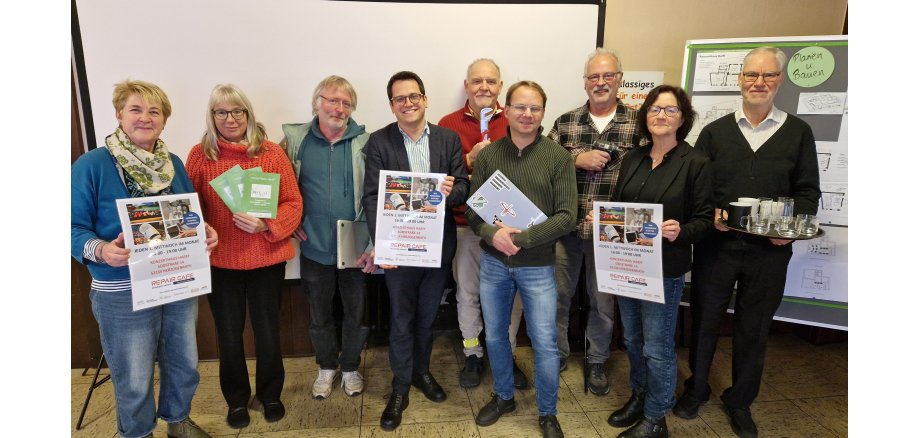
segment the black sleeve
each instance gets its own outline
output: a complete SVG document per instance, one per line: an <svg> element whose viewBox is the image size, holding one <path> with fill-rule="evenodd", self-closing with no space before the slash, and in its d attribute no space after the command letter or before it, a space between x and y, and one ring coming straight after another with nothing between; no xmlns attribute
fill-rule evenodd
<svg viewBox="0 0 920 438"><path fill-rule="evenodd" d="M383 160L381 152L381 146L379 142L380 135L371 135L366 146L366 152L364 182L364 189L362 199L362 205L365 211L365 216L367 221L369 234L372 242L375 242L377 199L378 195L379 173L383 166Z"/></svg>
<svg viewBox="0 0 920 438"><path fill-rule="evenodd" d="M815 140L811 128L806 124L795 167L790 177L790 196L794 198L794 210L796 214L816 214L818 210L818 201L821 195Z"/></svg>
<svg viewBox="0 0 920 438"><path fill-rule="evenodd" d="M461 143L458 135L452 131L449 131L447 150L450 168L449 175L454 177L454 184L451 192L447 199L447 205L448 209L457 207L465 203L469 195L470 184L469 175L465 167Z"/></svg>

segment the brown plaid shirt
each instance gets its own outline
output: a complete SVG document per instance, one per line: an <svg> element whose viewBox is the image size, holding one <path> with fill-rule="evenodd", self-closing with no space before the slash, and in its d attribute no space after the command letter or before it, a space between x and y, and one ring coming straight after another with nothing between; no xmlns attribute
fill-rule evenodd
<svg viewBox="0 0 920 438"><path fill-rule="evenodd" d="M578 218L576 229L581 238L590 240L592 233L591 226L585 226L584 219L596 199L603 202L610 201L619 172L622 159L626 152L641 144L637 128L637 111L627 107L618 100L615 117L600 134L590 116L587 103L581 107L561 115L554 123L548 137L565 147L572 155L573 161L578 154L592 150L593 145L599 141L611 143L617 152L605 169L599 172L591 172L576 168L576 177L578 196Z"/></svg>

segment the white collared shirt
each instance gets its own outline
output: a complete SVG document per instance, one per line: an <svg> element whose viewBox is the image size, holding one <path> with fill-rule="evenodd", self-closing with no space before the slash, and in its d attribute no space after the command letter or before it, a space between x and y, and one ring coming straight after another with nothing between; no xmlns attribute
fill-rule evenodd
<svg viewBox="0 0 920 438"><path fill-rule="evenodd" d="M751 146L752 149L755 153L765 142L771 138L782 125L786 121L787 113L779 109L774 105L771 109L766 118L755 128L748 120L742 109L735 111L735 118L739 128L745 138Z"/></svg>
<svg viewBox="0 0 920 438"><path fill-rule="evenodd" d="M430 172L430 161L429 138L430 128L426 121L425 123L425 129L418 141L413 141L411 137L403 131L401 127L397 126L403 137L404 143L410 163L410 168L412 172L421 172L425 173Z"/></svg>

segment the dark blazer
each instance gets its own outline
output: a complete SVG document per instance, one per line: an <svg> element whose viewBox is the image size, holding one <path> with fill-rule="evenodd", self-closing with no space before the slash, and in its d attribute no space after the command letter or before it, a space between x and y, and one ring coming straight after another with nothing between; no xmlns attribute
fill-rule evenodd
<svg viewBox="0 0 920 438"><path fill-rule="evenodd" d="M455 178L452 190L446 201L447 212L444 223L444 239L442 247L442 266L450 266L456 247L456 223L449 210L465 203L469 194L470 181L464 163L461 143L459 137L455 132L429 123L429 139L430 173L444 173ZM362 204L365 210L371 239L375 241L379 174L379 170L411 171L409 159L402 136L396 121L372 133L366 146L366 164Z"/></svg>
<svg viewBox="0 0 920 438"><path fill-rule="evenodd" d="M683 140L671 152L667 161L658 168L651 178L656 178L657 193L643 193L638 202L663 204L663 220L674 219L680 223L680 233L673 243L663 237L663 275L669 278L678 277L689 271L691 266L691 245L699 241L713 228L714 208L712 189L712 177L708 158ZM631 179L639 176L637 172L644 157L648 155L652 145L646 145L629 152L625 155L614 191L613 200L619 202L626 202L623 198L623 189Z"/></svg>

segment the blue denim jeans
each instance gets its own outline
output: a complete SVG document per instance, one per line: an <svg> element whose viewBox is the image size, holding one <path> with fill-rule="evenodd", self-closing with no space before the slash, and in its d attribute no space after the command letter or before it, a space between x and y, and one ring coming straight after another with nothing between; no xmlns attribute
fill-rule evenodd
<svg viewBox="0 0 920 438"><path fill-rule="evenodd" d="M506 401L514 397L512 365L513 360L508 335L511 311L516 291L521 294L524 315L527 322L527 332L534 350L535 380L539 416L556 415L557 396L559 384L559 354L556 342L556 290L554 266L522 267L510 268L484 250L481 254L480 273L480 298L486 333L486 340L493 377L493 391Z"/></svg>
<svg viewBox="0 0 920 438"><path fill-rule="evenodd" d="M199 382L196 330L198 303L197 297L137 311L132 310L131 291L105 292L90 290L90 297L93 313L99 325L102 346L114 385L118 434L125 438L143 437L155 430L157 416L169 423L181 421L189 416L193 397ZM160 388L157 408L154 403L154 361L158 361L160 370Z"/></svg>
<svg viewBox="0 0 920 438"><path fill-rule="evenodd" d="M625 342L630 365L630 386L637 393L646 392L644 411L646 417L656 419L664 417L674 405L678 370L674 339L676 327L677 314L684 285L684 277L663 278L665 304L624 297L617 297L621 317L623 322Z"/></svg>

